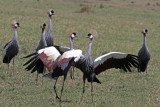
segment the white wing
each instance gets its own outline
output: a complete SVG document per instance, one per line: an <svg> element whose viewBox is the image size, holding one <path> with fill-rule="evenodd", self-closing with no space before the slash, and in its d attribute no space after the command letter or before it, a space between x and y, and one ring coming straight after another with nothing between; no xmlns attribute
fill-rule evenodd
<svg viewBox="0 0 160 107"><path fill-rule="evenodd" d="M60 58L58 62L58 65L60 65L64 63L69 62L73 57L74 59L74 61L77 62L80 58L82 54L82 50L77 50L79 49L75 50L71 50L63 53L63 54Z"/></svg>
<svg viewBox="0 0 160 107"><path fill-rule="evenodd" d="M61 55L55 47L51 46L52 47L49 47L42 49L38 51L39 57L38 55L39 58L43 63L48 70L51 71L55 62L60 55Z"/></svg>
<svg viewBox="0 0 160 107"><path fill-rule="evenodd" d="M110 53L103 55L95 59L94 62L95 73L98 74L108 69L113 68L117 68L122 69L126 71L128 70L131 71L130 67L131 68L132 66L137 67L138 67L138 63L137 56L125 53L115 52L110 52Z"/></svg>

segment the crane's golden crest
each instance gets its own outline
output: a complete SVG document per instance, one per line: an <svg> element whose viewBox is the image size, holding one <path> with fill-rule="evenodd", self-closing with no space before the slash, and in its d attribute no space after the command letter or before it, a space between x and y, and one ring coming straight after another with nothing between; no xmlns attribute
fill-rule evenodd
<svg viewBox="0 0 160 107"><path fill-rule="evenodd" d="M67 28L67 35L70 36L74 31L74 29L73 28L69 28L68 30Z"/></svg>
<svg viewBox="0 0 160 107"><path fill-rule="evenodd" d="M43 26L43 24L39 26L41 27L40 28L44 27Z"/></svg>
<svg viewBox="0 0 160 107"><path fill-rule="evenodd" d="M93 35L91 36L98 37L98 34L96 30L92 29L91 28L90 33Z"/></svg>
<svg viewBox="0 0 160 107"><path fill-rule="evenodd" d="M49 14L53 9L50 9L46 12Z"/></svg>
<svg viewBox="0 0 160 107"><path fill-rule="evenodd" d="M15 20L11 22L11 24L12 26L16 24L18 22Z"/></svg>

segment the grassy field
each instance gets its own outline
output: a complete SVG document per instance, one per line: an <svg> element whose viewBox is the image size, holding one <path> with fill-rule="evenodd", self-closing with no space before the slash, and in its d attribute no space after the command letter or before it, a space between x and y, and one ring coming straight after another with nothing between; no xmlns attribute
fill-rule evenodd
<svg viewBox="0 0 160 107"><path fill-rule="evenodd" d="M10 107L14 106L18 107L27 106L33 107L40 106L46 107L53 106L94 106L117 107L160 107L160 80L159 76L160 62L160 50L159 46L160 40L160 4L159 0L82 0L10 0L0 0L0 38L0 50L2 54L4 44L13 38L13 30L10 24L12 20L18 20L21 26L18 30L18 38L20 49L18 56L15 59L15 68L16 72L12 75L12 63L10 67L10 73L6 75L7 69L7 65L2 63L2 57L0 57L1 62L0 65L0 107ZM46 78L44 78L44 85L41 84L42 77L40 76L38 84L35 81L36 74L32 74L24 70L23 64L28 60L26 59L22 59L22 57L31 53L34 52L39 42L41 35L40 25L45 22L48 26L48 19L47 10L52 8L55 12L55 16L52 17L53 28L52 29L56 45L69 46L68 39L66 32L67 28L73 27L79 38L74 41L74 48L78 48L83 50L83 55L86 52L89 41L85 37L91 29L97 30L99 36L95 40L92 47L92 58L95 58L105 53L112 51L117 51L129 53L137 55L139 49L141 48L143 40L142 34L140 33L143 28L147 28L149 32L147 36L147 43L151 53L151 59L148 68L148 74L146 77L146 73L137 73L135 68L132 70L136 72L129 73L131 72L126 73L116 69L111 69L97 76L102 83L101 85L95 83L93 84L94 90L94 101L93 105L91 99L90 84L86 83L86 91L82 102L80 102L82 91L82 73L78 69L75 73L75 80L71 80L68 74L62 98L62 102L59 102L55 97L53 87L54 81ZM59 79L57 86L58 93L59 93L62 85L62 79Z"/></svg>

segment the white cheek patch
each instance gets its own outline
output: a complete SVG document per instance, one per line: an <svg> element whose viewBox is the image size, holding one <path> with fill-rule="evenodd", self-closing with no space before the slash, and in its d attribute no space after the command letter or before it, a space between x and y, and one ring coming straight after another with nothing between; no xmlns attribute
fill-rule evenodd
<svg viewBox="0 0 160 107"><path fill-rule="evenodd" d="M52 12L48 13L51 15L52 15Z"/></svg>
<svg viewBox="0 0 160 107"><path fill-rule="evenodd" d="M91 35L90 38L91 39L94 37Z"/></svg>
<svg viewBox="0 0 160 107"><path fill-rule="evenodd" d="M16 25L15 23L15 27L18 27L17 23Z"/></svg>
<svg viewBox="0 0 160 107"><path fill-rule="evenodd" d="M73 33L71 36L73 39L75 37Z"/></svg>

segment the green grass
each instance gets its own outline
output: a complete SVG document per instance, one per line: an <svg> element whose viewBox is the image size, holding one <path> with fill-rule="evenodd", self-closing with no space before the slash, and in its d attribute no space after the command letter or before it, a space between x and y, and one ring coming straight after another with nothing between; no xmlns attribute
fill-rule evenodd
<svg viewBox="0 0 160 107"><path fill-rule="evenodd" d="M61 0L58 1L54 0L40 0L39 2L35 0L0 0L0 38L0 50L2 54L3 47L7 42L13 38L13 31L10 24L12 20L18 20L21 26L18 30L18 38L20 49L18 56L15 59L15 68L16 72L12 76L12 63L9 75L6 74L7 70L7 65L0 62L0 106L19 106L17 107L26 106L41 106L45 107L52 106L97 106L120 107L160 107L160 81L159 77L160 73L159 71L160 67L159 56L160 52L159 45L160 41L159 37L160 29L160 8L156 4L158 0L151 1L147 0L147 1L143 0L141 1L135 0L135 3L131 5L130 2L122 0L117 1L113 0L100 1L96 0L92 1L68 0L69 1ZM69 46L68 39L66 32L67 28L73 27L79 38L74 40L74 48L79 48L83 50L84 55L88 46L89 40L85 38L91 29L97 30L99 36L95 40L92 47L92 58L96 58L104 53L112 51L119 51L133 54L137 54L142 45L143 39L141 32L142 28L146 28L150 31L147 37L147 43L151 53L151 59L148 68L148 76L144 73L137 73L135 68L135 72L129 73L120 72L118 69L111 69L97 76L102 83L101 85L94 83L94 102L92 105L90 87L90 85L87 81L86 87L86 91L82 102L80 104L80 100L82 92L82 73L78 69L75 73L75 80L70 80L69 74L66 81L62 98L62 102L59 102L55 97L53 87L54 81L46 78L44 78L44 83L42 87L41 81L42 77L40 75L38 85L35 81L36 74L32 74L29 72L25 71L23 65L28 59L22 59L22 57L35 51L40 39L41 33L40 25L45 22L48 26L48 21L47 10L51 8L54 9L56 15L52 17L53 29L52 27L54 38L57 45ZM94 14L89 13L76 13L82 8L82 4L91 6L95 12ZM59 95L62 84L62 79L58 80L57 87ZM152 5L147 6L148 1ZM101 4L103 4L104 8L100 8ZM2 62L2 56L0 59Z"/></svg>

